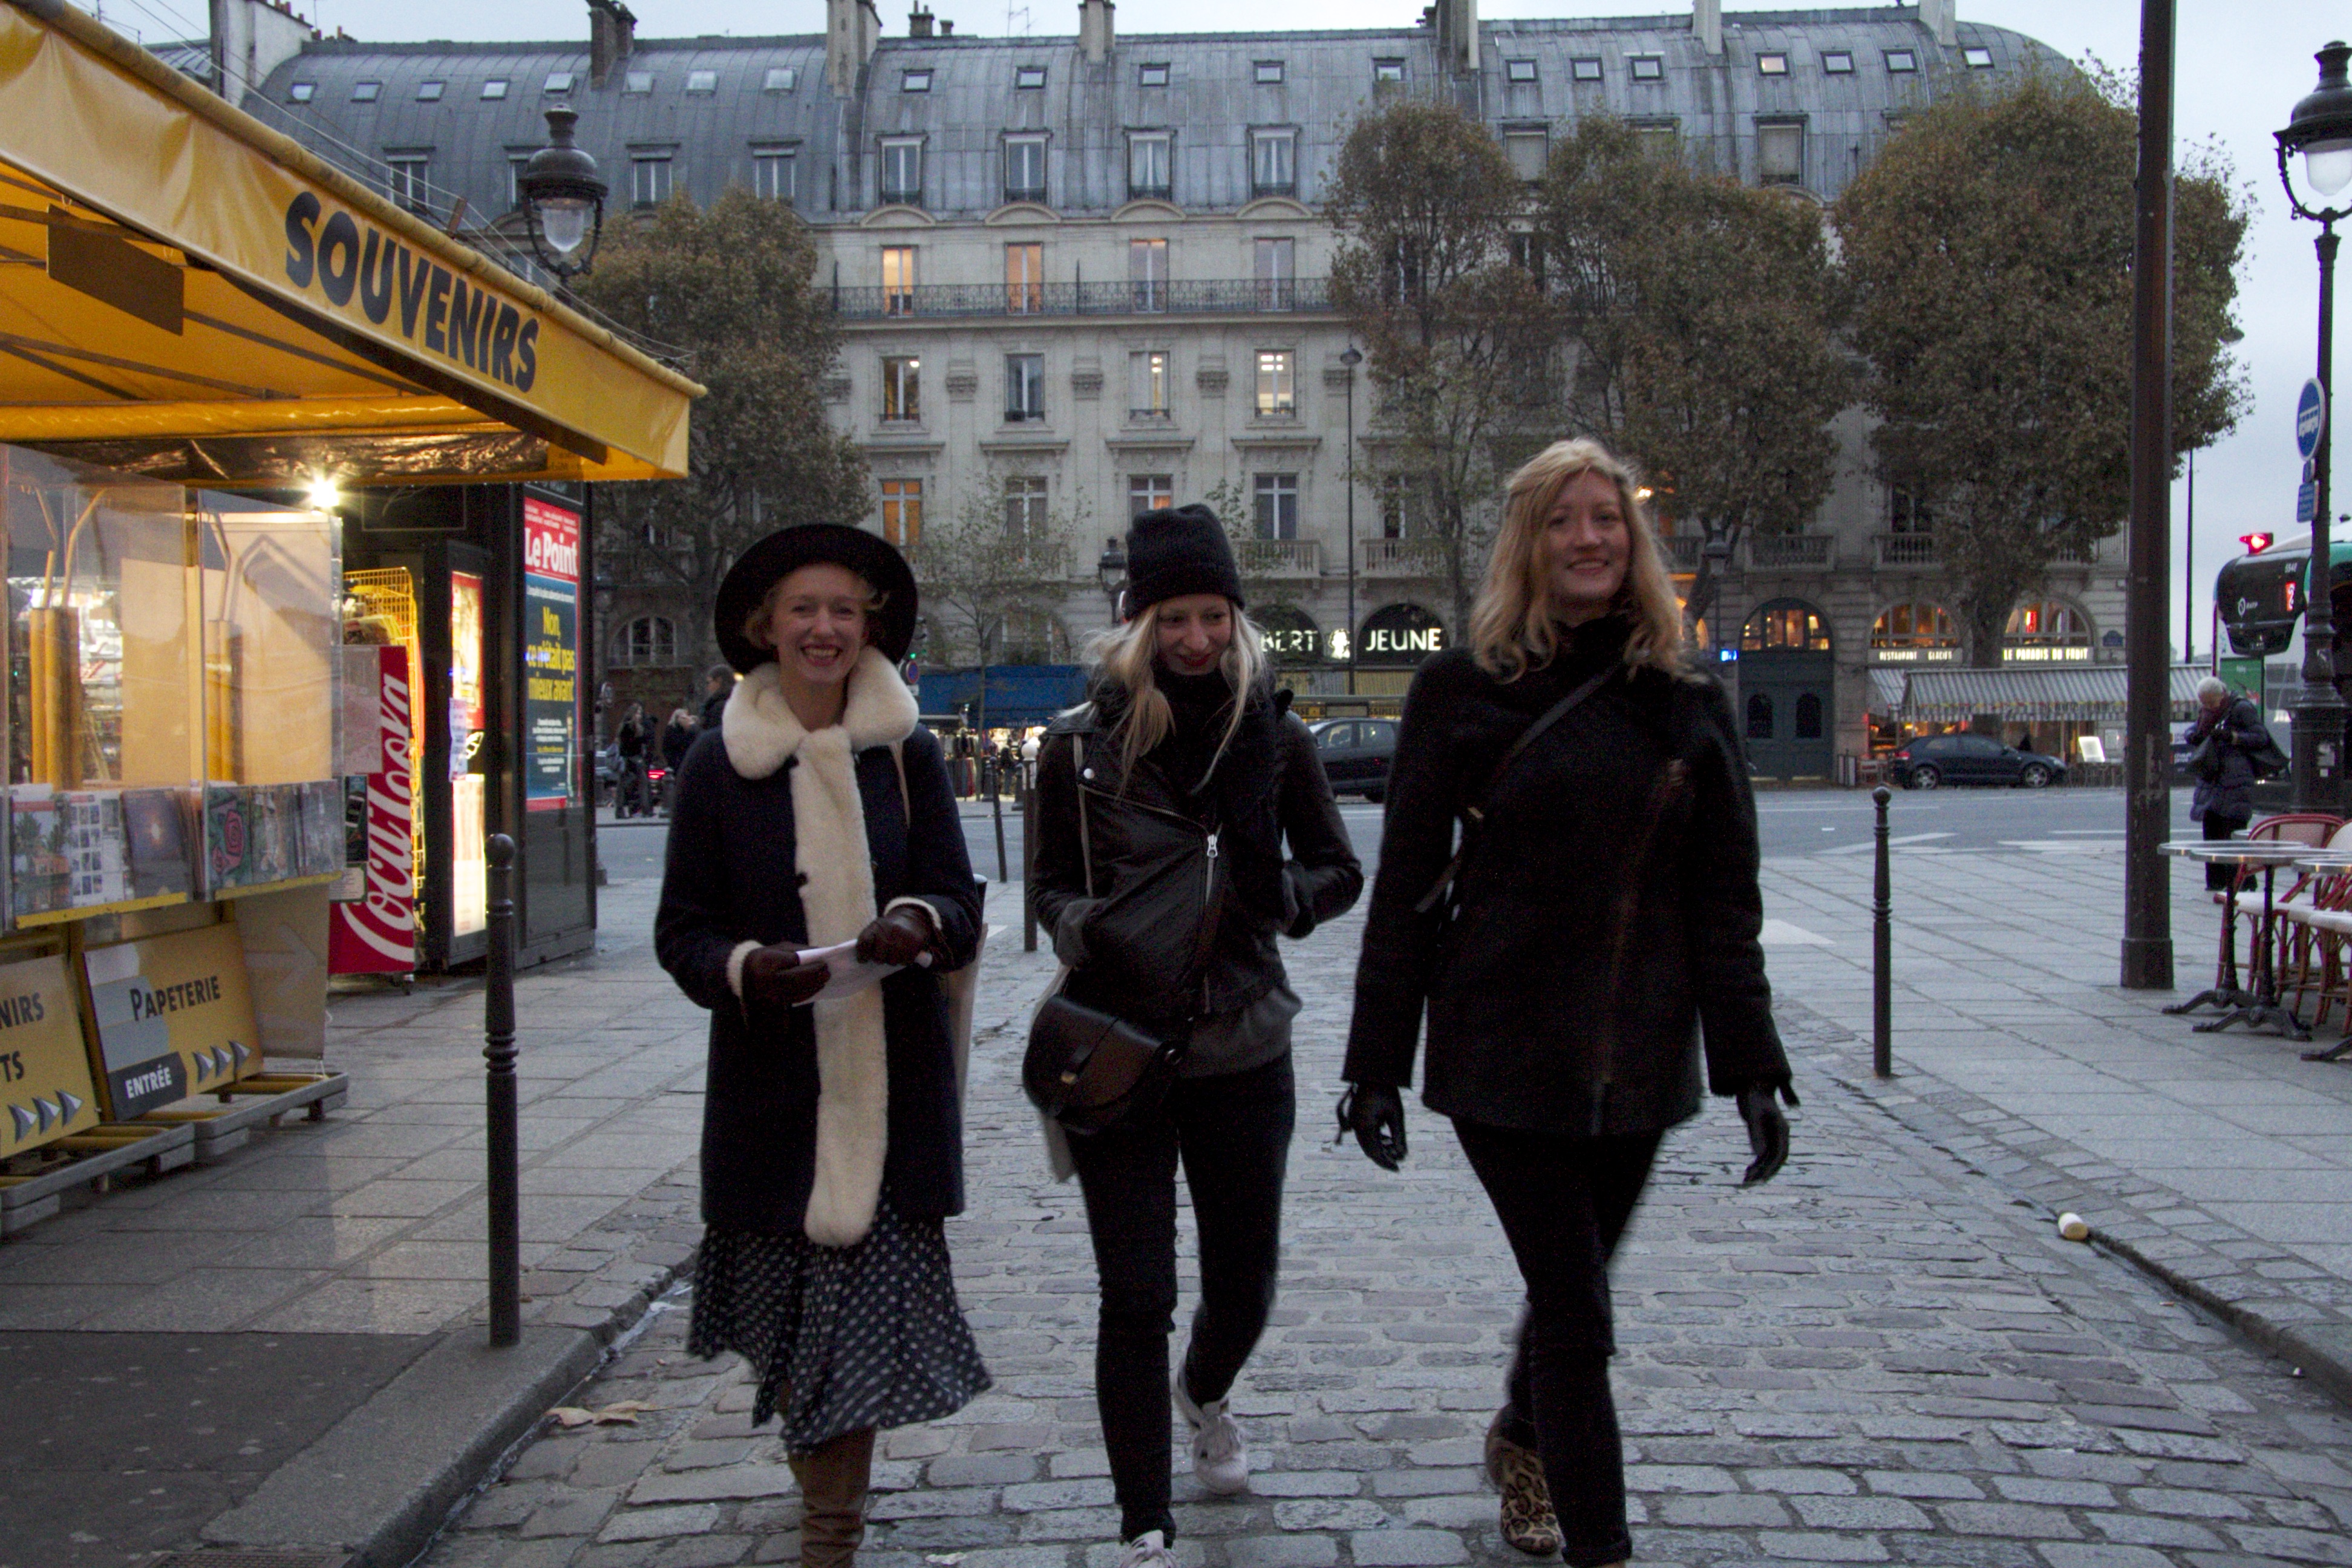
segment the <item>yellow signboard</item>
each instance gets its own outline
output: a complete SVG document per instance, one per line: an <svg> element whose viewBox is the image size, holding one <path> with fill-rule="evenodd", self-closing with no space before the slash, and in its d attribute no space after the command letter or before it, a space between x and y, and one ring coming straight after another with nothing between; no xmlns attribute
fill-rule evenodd
<svg viewBox="0 0 2352 1568"><path fill-rule="evenodd" d="M78 992L64 956L51 955L0 966L0 1157L14 1155L96 1126L100 1115L81 1030Z"/></svg>
<svg viewBox="0 0 2352 1568"><path fill-rule="evenodd" d="M261 1071L262 1058L242 945L235 925L224 923L87 952L83 960L103 1065L105 1092L112 1119L121 1121Z"/></svg>

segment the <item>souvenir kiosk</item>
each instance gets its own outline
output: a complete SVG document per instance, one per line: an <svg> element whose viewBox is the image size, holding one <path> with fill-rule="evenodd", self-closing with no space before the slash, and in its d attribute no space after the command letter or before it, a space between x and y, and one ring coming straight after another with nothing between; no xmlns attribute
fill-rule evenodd
<svg viewBox="0 0 2352 1568"><path fill-rule="evenodd" d="M681 475L694 385L57 0L0 0L0 499L6 536L5 859L0 861L0 1230L34 1223L64 1186L132 1163L152 1170L226 1152L251 1121L337 1092L321 1059L333 900L408 879L448 899L442 961L460 962L485 833L515 833L555 946L593 926L593 902L567 901L574 864L593 864L575 662L587 482ZM437 487L478 525L344 577L350 533ZM375 788L424 796L422 846L370 816ZM395 664L424 703L383 679Z"/></svg>

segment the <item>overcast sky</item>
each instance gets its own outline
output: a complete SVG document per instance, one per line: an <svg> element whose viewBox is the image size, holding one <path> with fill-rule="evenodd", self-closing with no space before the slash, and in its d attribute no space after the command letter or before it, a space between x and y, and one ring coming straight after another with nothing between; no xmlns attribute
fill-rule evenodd
<svg viewBox="0 0 2352 1568"><path fill-rule="evenodd" d="M2297 468L2290 428L2296 391L2315 366L2316 265L2311 242L2317 228L2292 218L2277 182L2271 134L2316 81L2312 52L2331 37L2352 34L2352 0L2179 0L2176 123L2181 147L2209 140L2222 148L2252 187L2257 215L2241 279L2239 356L2253 396L2239 429L2198 458L2196 496L2197 649L2207 652L2205 595L2217 564L2238 551L2236 535L2258 530L2292 534ZM320 27L377 41L585 37L583 0L295 0ZM1116 13L1120 33L1252 29L1276 20L1291 29L1410 24L1421 8L1413 0L1293 0L1275 11L1258 0L1123 0ZM2127 0L1958 0L1960 17L2024 31L2072 58L2089 52L2119 68L2137 64L2139 4ZM824 21L822 0L631 0L646 37L820 33ZM1003 0L933 0L934 9L965 34L1075 34L1075 0L1034 0L1024 19ZM202 0L103 0L109 20L150 37L202 34ZM1656 14L1681 6L1618 0L1481 0L1481 15L1495 17ZM2176 482L2173 600L2179 605L2187 485ZM906 28L906 0L883 0L883 26L895 36ZM2336 510L2352 510L2352 493L2338 488ZM2170 619L2176 646L2181 637L2182 611Z"/></svg>

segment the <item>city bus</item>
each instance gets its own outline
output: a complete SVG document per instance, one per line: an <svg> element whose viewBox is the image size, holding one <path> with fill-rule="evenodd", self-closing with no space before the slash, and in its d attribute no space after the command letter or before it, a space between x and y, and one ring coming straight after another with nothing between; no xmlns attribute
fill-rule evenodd
<svg viewBox="0 0 2352 1568"><path fill-rule="evenodd" d="M2303 629L2310 543L2308 533L2289 538L2262 552L2239 555L2222 565L2213 584L2215 670L2221 678L2260 700L2266 712L2274 715L2284 704L2289 689L2300 684L2304 645ZM2347 616L2352 614L2352 541L2339 533L2331 537L2332 595L2336 624L2336 649L2339 670L2347 655Z"/></svg>

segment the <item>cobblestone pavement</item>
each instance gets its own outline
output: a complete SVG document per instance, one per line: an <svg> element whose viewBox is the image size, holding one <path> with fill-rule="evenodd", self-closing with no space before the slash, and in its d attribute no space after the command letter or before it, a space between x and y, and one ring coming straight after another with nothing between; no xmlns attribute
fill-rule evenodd
<svg viewBox="0 0 2352 1568"><path fill-rule="evenodd" d="M1736 1188L1748 1150L1724 1102L1671 1137L1615 1269L1621 1350L1615 1367L1643 1563L1885 1563L2047 1568L2230 1568L2263 1560L2352 1567L2352 1418L2284 1363L2262 1357L2119 1260L2054 1237L2045 1212L2015 1198L1841 1079L1852 1039L1795 1005L1784 1016L1805 1094L1791 1165L1767 1188ZM1330 1141L1330 1102L1360 921L1352 916L1294 952L1302 1106L1287 1204L1283 1295L1274 1324L1234 1395L1256 1465L1249 1495L1216 1500L1178 1478L1179 1556L1197 1568L1415 1568L1522 1561L1500 1542L1478 1450L1507 1355L1518 1290L1497 1226L1449 1131L1418 1113L1406 1171L1391 1177ZM1051 1184L1014 1078L1025 1007L1049 974L1045 955L1019 955L1015 925L992 962L971 1076L969 1214L950 1225L961 1294L997 1387L952 1420L886 1435L865 1561L874 1568L1109 1568L1117 1523L1092 1400L1093 1276L1076 1191ZM751 1389L737 1363L688 1359L684 1288L667 1295L581 1403L645 1402L635 1423L545 1428L452 1524L427 1561L437 1568L669 1568L795 1560L797 1501L775 1440L746 1425Z"/></svg>

